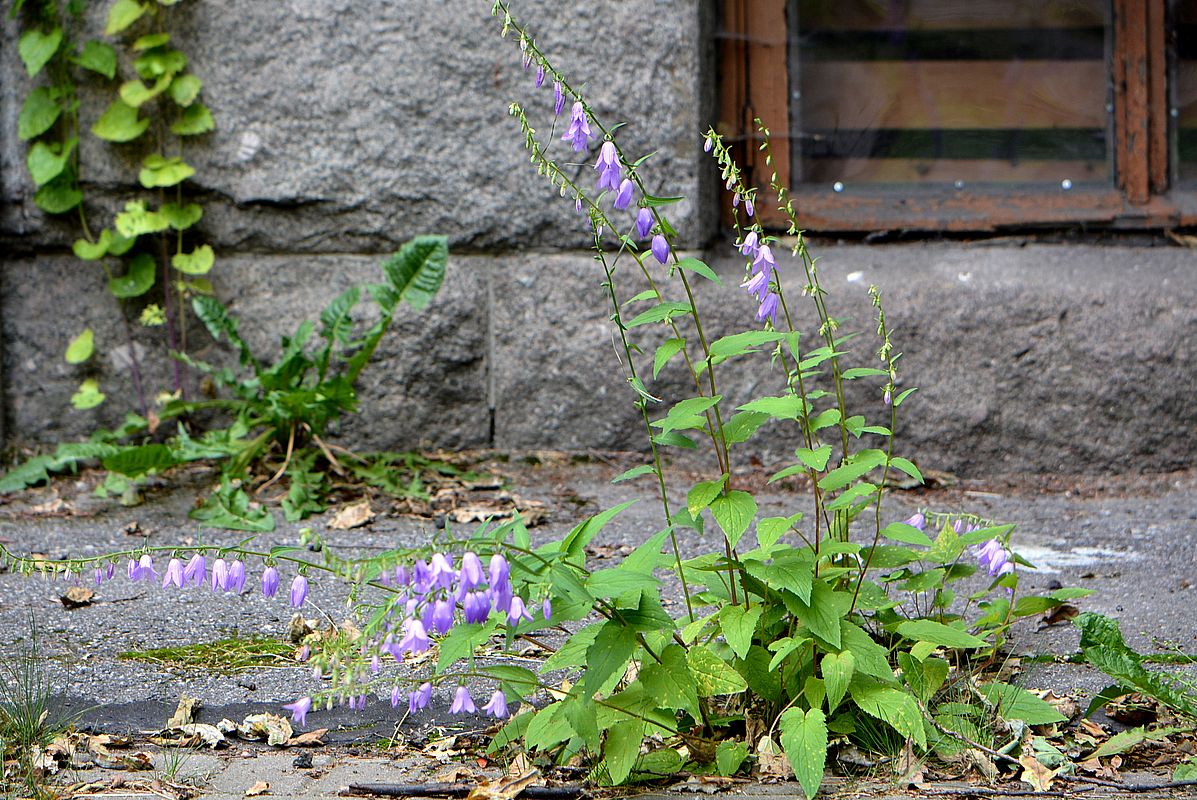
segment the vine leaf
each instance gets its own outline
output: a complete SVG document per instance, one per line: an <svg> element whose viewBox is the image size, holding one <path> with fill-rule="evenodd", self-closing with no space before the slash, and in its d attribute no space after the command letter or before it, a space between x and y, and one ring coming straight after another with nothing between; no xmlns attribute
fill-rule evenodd
<svg viewBox="0 0 1197 800"><path fill-rule="evenodd" d="M144 253L140 253L132 260L125 275L111 278L107 284L112 295L120 299L128 299L143 295L154 285L156 277L155 263L152 257Z"/></svg>
<svg viewBox="0 0 1197 800"><path fill-rule="evenodd" d="M214 253L211 247L205 244L198 247L190 253L179 253L172 256L171 264L177 270L189 275L203 275L210 271L214 263Z"/></svg>
<svg viewBox="0 0 1197 800"><path fill-rule="evenodd" d="M117 0L110 10L104 33L109 36L119 33L133 24L146 12L146 8L136 0Z"/></svg>
<svg viewBox="0 0 1197 800"><path fill-rule="evenodd" d="M78 66L102 75L110 80L115 77L117 61L116 51L110 44L97 40L90 40L84 44L79 54L72 59Z"/></svg>
<svg viewBox="0 0 1197 800"><path fill-rule="evenodd" d="M38 87L28 94L23 104L18 120L18 136L23 141L36 137L50 129L61 114L61 107L54 98L49 88L45 87Z"/></svg>
<svg viewBox="0 0 1197 800"><path fill-rule="evenodd" d="M139 118L137 109L127 104L119 98L113 101L91 129L96 136L107 141L120 143L134 140L143 134L148 127L150 122L148 118Z"/></svg>
<svg viewBox="0 0 1197 800"><path fill-rule="evenodd" d="M201 103L193 102L184 111L178 120L171 125L171 132L182 136L197 135L214 130L215 126L213 118L208 108Z"/></svg>
<svg viewBox="0 0 1197 800"><path fill-rule="evenodd" d="M822 781L827 752L828 738L826 719L822 710L815 708L805 712L798 708L790 708L783 713L779 721L782 747L807 798L814 797Z"/></svg>
<svg viewBox="0 0 1197 800"><path fill-rule="evenodd" d="M94 352L94 334L91 328L87 328L70 341L65 353L65 360L71 364L79 364L88 360Z"/></svg>
<svg viewBox="0 0 1197 800"><path fill-rule="evenodd" d="M37 29L30 30L21 35L18 45L19 55L30 77L35 77L56 53L63 40L63 32L61 28L56 28L47 34Z"/></svg>
<svg viewBox="0 0 1197 800"><path fill-rule="evenodd" d="M157 154L150 154L143 162L143 167L139 173L139 182L146 188L158 188L175 186L195 174L194 168L184 162L178 157L165 158Z"/></svg>
<svg viewBox="0 0 1197 800"><path fill-rule="evenodd" d="M96 407L105 401L106 395L100 391L98 382L94 379L88 379L83 381L76 392L72 395L71 400L73 407L79 410L87 410Z"/></svg>

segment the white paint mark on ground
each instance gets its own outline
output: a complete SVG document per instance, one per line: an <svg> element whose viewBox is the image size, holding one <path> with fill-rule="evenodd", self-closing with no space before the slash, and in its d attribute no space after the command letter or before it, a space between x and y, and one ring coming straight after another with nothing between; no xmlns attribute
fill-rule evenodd
<svg viewBox="0 0 1197 800"><path fill-rule="evenodd" d="M1139 560L1140 556L1132 552L1118 551L1097 547L1074 547L1066 550L1016 542L1014 549L1021 555L1037 567L1037 573L1055 573L1067 568L1071 568L1119 563Z"/></svg>

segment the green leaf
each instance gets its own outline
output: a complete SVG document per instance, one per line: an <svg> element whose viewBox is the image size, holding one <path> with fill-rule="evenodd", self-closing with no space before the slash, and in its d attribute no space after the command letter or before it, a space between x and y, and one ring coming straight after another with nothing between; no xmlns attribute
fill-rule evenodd
<svg viewBox="0 0 1197 800"><path fill-rule="evenodd" d="M60 175L67 168L71 155L76 143L76 139L71 139L64 145L57 143L52 148L42 141L35 142L29 151L27 158L27 166L36 186L42 186Z"/></svg>
<svg viewBox="0 0 1197 800"><path fill-rule="evenodd" d="M720 610L719 615L720 627L728 644L736 655L741 659L745 659L751 646L754 632L763 610L762 606L758 604L746 611L743 607L736 605L727 605Z"/></svg>
<svg viewBox="0 0 1197 800"><path fill-rule="evenodd" d="M177 50L161 46L152 49L135 59L133 63L135 71L142 79L155 81L154 89L157 94L165 90L175 75L183 72L187 65L187 58L183 53Z"/></svg>
<svg viewBox="0 0 1197 800"><path fill-rule="evenodd" d="M997 715L1006 720L1020 720L1030 725L1051 724L1068 720L1048 703L1019 687L1003 683L991 683L977 688L995 708Z"/></svg>
<svg viewBox="0 0 1197 800"><path fill-rule="evenodd" d="M647 658L639 674L639 680L659 707L685 711L696 719L700 718L699 704L697 690L687 661L685 648L672 643L659 653L660 663Z"/></svg>
<svg viewBox="0 0 1197 800"><path fill-rule="evenodd" d="M129 239L134 239L143 234L160 232L169 227L169 221L161 213L147 210L144 201L133 201L126 204L124 211L118 214L115 219L115 227L120 235Z"/></svg>
<svg viewBox="0 0 1197 800"><path fill-rule="evenodd" d="M926 730L921 712L915 699L904 691L884 686L867 679L858 679L851 684L850 691L853 702L864 712L887 723L907 739L913 739L919 747L926 748Z"/></svg>
<svg viewBox="0 0 1197 800"><path fill-rule="evenodd" d="M518 743L524 738L526 733L535 717L534 713L520 713L510 719L494 736L488 746L486 752L489 756L501 752L510 746Z"/></svg>
<svg viewBox="0 0 1197 800"><path fill-rule="evenodd" d="M851 594L835 591L823 580L817 579L812 582L812 588L809 602L796 597L787 602L787 609L813 633L836 649L841 646L841 618L846 615L852 601Z"/></svg>
<svg viewBox="0 0 1197 800"><path fill-rule="evenodd" d="M173 203L166 203L160 208L158 213L167 220L170 226L176 230L185 230L199 221L203 215L203 210L201 206L193 203L184 205Z"/></svg>
<svg viewBox="0 0 1197 800"><path fill-rule="evenodd" d="M127 104L118 98L113 101L104 113L91 128L92 132L98 137L107 141L120 143L134 140L143 134L148 127L150 122L149 118L139 118L137 109Z"/></svg>
<svg viewBox="0 0 1197 800"><path fill-rule="evenodd" d="M775 331L753 330L721 337L712 342L709 349L711 360L717 363L735 356L757 352L760 346L777 342L782 338L783 334Z"/></svg>
<svg viewBox="0 0 1197 800"><path fill-rule="evenodd" d="M1177 765L1172 777L1173 782L1197 780L1197 759L1191 758Z"/></svg>
<svg viewBox="0 0 1197 800"><path fill-rule="evenodd" d="M888 371L875 368L852 368L843 371L840 377L844 380L854 380L862 377L883 376L888 376Z"/></svg>
<svg viewBox="0 0 1197 800"><path fill-rule="evenodd" d="M822 781L828 749L828 733L825 715L821 709L813 708L804 712L801 708L791 707L782 714L778 722L781 733L780 739L783 750L807 798L814 798Z"/></svg>
<svg viewBox="0 0 1197 800"><path fill-rule="evenodd" d="M694 684L700 697L734 694L745 691L748 687L743 677L731 666L704 645L695 645L687 653L687 662L694 680Z"/></svg>
<svg viewBox="0 0 1197 800"><path fill-rule="evenodd" d="M1086 611L1073 621L1081 631L1080 647L1087 661L1123 685L1151 696L1160 702L1191 717L1197 717L1197 695L1190 686L1165 673L1148 671L1142 664L1142 656L1126 645L1117 621L1099 614Z"/></svg>
<svg viewBox="0 0 1197 800"><path fill-rule="evenodd" d="M178 157L165 158L157 154L151 154L145 158L142 168L139 173L139 181L146 188L161 188L175 186L195 174L194 168L184 162Z"/></svg>
<svg viewBox="0 0 1197 800"><path fill-rule="evenodd" d="M628 329L644 325L668 320L675 316L691 313L692 309L690 305L681 302L667 301L658 304L638 315L625 325Z"/></svg>
<svg viewBox="0 0 1197 800"><path fill-rule="evenodd" d="M849 649L840 653L826 653L821 660L820 667L826 691L828 711L833 712L847 692L855 671L855 657Z"/></svg>
<svg viewBox="0 0 1197 800"><path fill-rule="evenodd" d="M924 641L940 646L952 648L979 648L986 647L988 643L983 639L970 634L963 630L930 620L911 620L897 625L896 632L904 637L913 641Z"/></svg>
<svg viewBox="0 0 1197 800"><path fill-rule="evenodd" d="M219 491L213 493L204 504L190 512L189 517L201 522L207 527L254 532L269 532L275 529L275 519L265 507L251 508L249 497L243 489L233 487L226 480Z"/></svg>
<svg viewBox="0 0 1197 800"><path fill-rule="evenodd" d="M625 719L608 729L603 749L603 759L601 763L605 765L611 785L621 785L629 776L639 754L644 732L645 723L637 719Z"/></svg>
<svg viewBox="0 0 1197 800"><path fill-rule="evenodd" d="M686 340L679 338L669 338L657 348L654 356L653 377L657 378L661 370L684 346Z"/></svg>
<svg viewBox="0 0 1197 800"><path fill-rule="evenodd" d="M715 753L716 768L719 775L729 777L737 772L747 758L749 753L748 745L742 741L724 740L717 745Z"/></svg>
<svg viewBox="0 0 1197 800"><path fill-rule="evenodd" d="M37 29L30 29L21 35L18 44L18 53L30 77L36 76L50 60L61 45L63 38L63 29L55 27L48 35Z"/></svg>
<svg viewBox="0 0 1197 800"><path fill-rule="evenodd" d="M932 547L933 543L929 536L921 530L903 522L896 522L888 525L881 531L881 536L888 539L906 544L917 545Z"/></svg>
<svg viewBox="0 0 1197 800"><path fill-rule="evenodd" d="M708 423L705 415L711 407L715 406L721 399L720 394L712 397L701 396L684 399L671 407L664 418L653 421L651 426L660 428L663 435L676 430L702 428Z"/></svg>
<svg viewBox="0 0 1197 800"><path fill-rule="evenodd" d="M630 591L655 589L661 583L658 579L649 574L624 569L620 567L610 568L596 571L589 576L584 584L587 591L597 598L617 597Z"/></svg>
<svg viewBox="0 0 1197 800"><path fill-rule="evenodd" d="M214 263L214 253L211 247L205 244L198 247L190 253L178 253L172 256L171 263L174 268L180 272L190 275L203 275L210 271Z"/></svg>
<svg viewBox="0 0 1197 800"><path fill-rule="evenodd" d="M136 0L117 0L110 9L104 33L109 36L122 32L134 23L146 12L146 8Z"/></svg>
<svg viewBox="0 0 1197 800"><path fill-rule="evenodd" d="M805 413L806 405L805 401L797 395L761 397L736 408L742 411L753 411L765 414L772 418L787 420L797 420Z"/></svg>
<svg viewBox="0 0 1197 800"><path fill-rule="evenodd" d="M922 703L928 704L945 681L949 671L948 661L938 658L927 658L921 661L908 653L899 651L897 658L907 684Z"/></svg>
<svg viewBox="0 0 1197 800"><path fill-rule="evenodd" d="M714 271L706 264L700 260L692 257L687 257L681 259L677 265L678 269L690 271L695 273L718 285L722 285L722 281Z"/></svg>
<svg viewBox="0 0 1197 800"><path fill-rule="evenodd" d="M153 86L147 86L140 80L127 81L120 86L119 93L120 99L130 107L138 108L163 93L170 85L170 76L163 76L156 81Z"/></svg>
<svg viewBox="0 0 1197 800"><path fill-rule="evenodd" d="M99 389L99 385L97 381L93 379L87 379L82 382L77 391L71 396L71 402L74 407L79 410L85 410L93 408L103 403L106 397Z"/></svg>
<svg viewBox="0 0 1197 800"><path fill-rule="evenodd" d="M65 360L71 364L80 364L89 359L94 354L94 334L91 328L87 328L77 336L71 340L65 353Z"/></svg>
<svg viewBox="0 0 1197 800"><path fill-rule="evenodd" d="M154 443L146 445L124 448L117 452L102 459L102 464L105 469L131 478L135 478L151 472L165 470L179 463L168 446L164 444Z"/></svg>
<svg viewBox="0 0 1197 800"><path fill-rule="evenodd" d="M725 472L719 479L699 482L689 491L687 498L687 509L691 516L696 516L704 509L708 507L711 503L723 490L728 477Z"/></svg>
<svg viewBox="0 0 1197 800"><path fill-rule="evenodd" d="M44 211L51 214L61 214L78 206L82 202L83 194L76 186L73 169L68 166L61 175L40 187L35 194L34 199L36 205Z"/></svg>
<svg viewBox="0 0 1197 800"><path fill-rule="evenodd" d="M509 697L522 698L535 693L540 687L540 682L535 673L524 667L506 664L498 664L479 668L480 672L493 679L500 682L500 687Z"/></svg>
<svg viewBox="0 0 1197 800"><path fill-rule="evenodd" d="M901 471L921 484L925 482L921 473L915 465L907 459L900 457L893 457L890 462L891 466Z"/></svg>
<svg viewBox="0 0 1197 800"><path fill-rule="evenodd" d="M747 572L773 589L783 589L797 595L804 603L809 603L813 584L813 563L809 560L792 558L778 561L772 564L765 564L755 560L747 559L743 562ZM775 518L785 522L785 518ZM761 531L758 525L758 538Z"/></svg>
<svg viewBox="0 0 1197 800"><path fill-rule="evenodd" d="M183 136L198 135L214 130L215 126L214 120L208 108L200 102L195 102L187 106L180 116L171 126L170 130L177 135Z"/></svg>
<svg viewBox="0 0 1197 800"><path fill-rule="evenodd" d="M446 237L426 235L416 237L405 244L393 255L383 263L382 269L393 290L414 309L419 310L425 308L441 287L447 266L448 250Z"/></svg>
<svg viewBox="0 0 1197 800"><path fill-rule="evenodd" d="M151 49L170 42L171 34L167 32L160 32L142 36L136 39L131 46L133 51L139 52Z"/></svg>
<svg viewBox="0 0 1197 800"><path fill-rule="evenodd" d="M747 411L740 411L724 423L724 436L729 444L741 443L747 441L770 419L768 415L757 412Z"/></svg>
<svg viewBox="0 0 1197 800"><path fill-rule="evenodd" d="M23 141L41 135L52 127L60 115L62 110L60 105L54 99L48 87L38 87L31 91L26 97L18 118L18 136Z"/></svg>
<svg viewBox="0 0 1197 800"><path fill-rule="evenodd" d="M931 549L925 553L924 558L930 563L944 565L955 562L961 555L965 546L951 524L945 524L936 539Z"/></svg>
<svg viewBox="0 0 1197 800"><path fill-rule="evenodd" d="M124 276L110 278L108 284L109 292L119 299L128 299L141 296L152 288L156 280L156 265L152 257L145 253L141 253L134 257L129 264Z"/></svg>
<svg viewBox="0 0 1197 800"><path fill-rule="evenodd" d="M655 475L657 474L656 468L651 465L641 465L625 471L615 478L611 480L612 484L623 482L648 474Z"/></svg>
<svg viewBox="0 0 1197 800"><path fill-rule="evenodd" d="M819 488L825 491L834 491L842 488L862 477L886 462L887 455L882 451L874 449L860 451L853 456L851 461L827 473L819 482Z"/></svg>
<svg viewBox="0 0 1197 800"><path fill-rule="evenodd" d="M620 675L631 658L636 647L636 639L634 630L609 619L599 630L594 642L587 650L587 668L578 686L584 697L591 697L597 692L611 679Z"/></svg>
<svg viewBox="0 0 1197 800"><path fill-rule="evenodd" d="M75 255L82 260L93 261L101 259L107 254L112 241L112 234L110 230L104 228L101 232L97 242L93 243L85 239L77 239L71 247Z"/></svg>
<svg viewBox="0 0 1197 800"><path fill-rule="evenodd" d="M723 531L730 546L734 548L753 521L757 512L757 503L750 493L742 491L733 491L716 498L709 504L710 512Z"/></svg>
<svg viewBox="0 0 1197 800"><path fill-rule="evenodd" d="M527 727L524 739L527 748L546 751L571 738L574 733L565 715L561 713L563 707L563 703L553 703L529 715L533 717L531 722Z"/></svg>
<svg viewBox="0 0 1197 800"><path fill-rule="evenodd" d="M202 81L196 76L188 74L175 77L171 83L169 89L170 96L177 105L185 107L190 105L194 102L202 88Z"/></svg>
<svg viewBox="0 0 1197 800"><path fill-rule="evenodd" d="M795 455L804 465L817 472L821 472L825 470L831 454L832 448L830 444L825 444L814 450L803 447L796 450Z"/></svg>
<svg viewBox="0 0 1197 800"><path fill-rule="evenodd" d="M89 40L84 45L82 50L74 60L79 66L102 75L110 80L114 78L116 73L117 58L115 49L109 44L99 40Z"/></svg>

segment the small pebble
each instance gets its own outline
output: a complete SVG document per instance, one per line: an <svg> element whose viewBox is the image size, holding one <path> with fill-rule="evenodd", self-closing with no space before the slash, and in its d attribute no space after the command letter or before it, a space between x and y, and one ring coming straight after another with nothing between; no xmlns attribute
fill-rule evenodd
<svg viewBox="0 0 1197 800"><path fill-rule="evenodd" d="M313 767L313 763L312 756L308 753L301 753L294 758L292 763L294 767L302 769L309 769Z"/></svg>

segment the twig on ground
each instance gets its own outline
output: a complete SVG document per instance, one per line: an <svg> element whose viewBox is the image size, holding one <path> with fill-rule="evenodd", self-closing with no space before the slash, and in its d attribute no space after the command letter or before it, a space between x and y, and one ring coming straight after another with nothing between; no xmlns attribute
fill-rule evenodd
<svg viewBox="0 0 1197 800"><path fill-rule="evenodd" d="M1105 787L1116 788L1124 792L1138 793L1192 786L1197 786L1197 779L1176 781L1157 784L1127 784L1114 781L1110 781L1082 776L1056 776L1067 781L1073 781Z"/></svg>
<svg viewBox="0 0 1197 800"><path fill-rule="evenodd" d="M403 784L387 784L371 783L369 784L350 784L347 788L348 794L371 794L385 796L428 797L467 797L475 787L467 784L451 783ZM518 796L530 800L572 800L585 796L585 791L579 787L563 786L555 787L530 786L523 789Z"/></svg>

